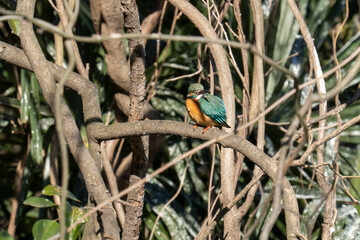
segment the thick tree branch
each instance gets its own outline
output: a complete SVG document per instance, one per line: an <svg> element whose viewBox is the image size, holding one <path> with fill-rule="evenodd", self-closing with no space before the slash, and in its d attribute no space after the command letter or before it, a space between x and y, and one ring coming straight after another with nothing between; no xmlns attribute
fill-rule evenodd
<svg viewBox="0 0 360 240"><path fill-rule="evenodd" d="M121 10L121 2L117 0L103 1L91 0L90 5L93 21L94 27L98 33L100 32L102 36L106 36L124 31L124 18L123 14ZM105 60L108 68L107 72L111 79L114 84L121 89L124 93L129 93L130 89L130 84L129 67L127 63L126 55L126 51L125 47L124 40L120 39L114 39L114 40L102 42L106 51Z"/></svg>
<svg viewBox="0 0 360 240"><path fill-rule="evenodd" d="M128 40L129 48L130 76L130 102L129 121L132 122L140 121L144 118L145 108L145 62L145 49L141 38ZM128 194L127 201L130 205L126 207L125 225L123 235L123 239L126 240L138 239L140 235L140 225L141 227L145 190L145 185L143 184L133 190ZM131 174L129 178L129 186L134 185L146 176L149 156L149 136L131 136L130 141L132 149L133 157L131 168ZM122 0L121 3L124 16L124 25L127 33L140 33L140 19L137 5L135 0Z"/></svg>
<svg viewBox="0 0 360 240"><path fill-rule="evenodd" d="M61 102L61 112L63 117L64 131L65 138L74 157L77 162L85 180L88 190L97 203L105 201L108 197L105 193L106 189L101 177L90 155L83 142L79 131L69 109L63 100ZM53 112L55 112L55 103L54 99L56 88L54 78L48 66L48 63L44 56L34 33L32 24L27 21L21 21L21 31L20 36L21 44L24 49L26 55L23 60L28 59L30 67L35 74L47 102L50 106ZM118 234L116 226L112 226L116 215L109 209L102 214L102 218L106 234L115 238L116 240L118 238ZM17 11L29 17L33 16L35 4L35 0L29 1L19 1ZM3 53L6 52L7 48Z"/></svg>
<svg viewBox="0 0 360 240"><path fill-rule="evenodd" d="M120 123L107 126L96 126L94 129L94 133L93 137L99 141L108 140L132 136L153 135L178 135L184 137L193 138L203 140L208 140L228 135L228 137L217 142L225 147L232 148L242 153L253 162L263 168L270 168L277 171L277 161L270 160L271 158L250 142L240 137L215 128L212 128L206 131L207 132L202 134L203 128L199 127L193 130L193 125L187 123L167 120L148 120L144 121L140 121L131 123ZM264 170L269 175L272 170Z"/></svg>
<svg viewBox="0 0 360 240"><path fill-rule="evenodd" d="M203 129L199 127L194 131L192 125L186 123L180 122L160 120L156 121L149 120L147 121L141 121L134 123L124 123L107 126L97 129L94 137L100 141L105 140L113 139L121 137L136 136L156 134L170 134L179 135L185 137L194 138L204 140L209 140L217 138L221 138L217 142L224 147L231 148L245 155L250 160L261 168L276 184L277 182L278 163L272 159L257 147L248 141L235 135L230 134L218 129L213 128L208 130L205 134L201 133ZM282 177L280 185L281 184L283 191L284 207L287 219L287 228L291 228L292 233L296 234L300 232L299 225L299 214L297 204L297 200L294 191L286 177ZM296 237L293 234L290 239Z"/></svg>

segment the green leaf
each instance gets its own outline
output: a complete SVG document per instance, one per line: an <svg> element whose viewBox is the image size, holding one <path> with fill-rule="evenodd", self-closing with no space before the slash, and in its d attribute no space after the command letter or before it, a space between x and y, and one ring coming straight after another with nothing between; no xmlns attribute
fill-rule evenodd
<svg viewBox="0 0 360 240"><path fill-rule="evenodd" d="M61 187L56 185L48 185L43 189L42 194L48 196L61 195ZM67 198L68 198L75 201L80 202L71 192L67 191Z"/></svg>
<svg viewBox="0 0 360 240"><path fill-rule="evenodd" d="M29 83L27 77L26 71L25 70L21 70L20 79L21 77L21 86L22 92L20 100L20 107L21 105L20 112L20 119L22 123L24 123L28 121L29 117L29 108L30 94Z"/></svg>
<svg viewBox="0 0 360 240"><path fill-rule="evenodd" d="M350 178L351 186L350 192L354 197L359 198L360 196L360 179L356 178ZM355 157L356 159L355 161L357 168L355 173L356 175L360 168L360 163L359 165L360 160L360 156L359 155ZM360 216L360 213L358 207L360 207L360 205L356 205L355 208L357 208Z"/></svg>
<svg viewBox="0 0 360 240"><path fill-rule="evenodd" d="M26 199L23 203L23 204L28 205L35 207L42 208L47 207L58 206L55 203L50 200L41 197L37 197L33 196Z"/></svg>
<svg viewBox="0 0 360 240"><path fill-rule="evenodd" d="M79 218L83 216L86 212L84 209L78 207L72 206L71 209L71 215L67 215L67 227L68 227L75 223ZM84 226L84 223L89 220L87 219L86 219L80 224L79 224L72 230L71 231L68 236L70 240L74 239L74 240L78 238L78 237L82 231Z"/></svg>
<svg viewBox="0 0 360 240"><path fill-rule="evenodd" d="M38 109L40 107L41 95L40 87L38 82L36 78L34 73L33 72L30 76L30 82L31 90L31 94L33 98L36 105L36 109Z"/></svg>
<svg viewBox="0 0 360 240"><path fill-rule="evenodd" d="M21 31L20 20L18 19L11 19L13 20L8 20L8 23L12 31L15 35L19 36Z"/></svg>
<svg viewBox="0 0 360 240"><path fill-rule="evenodd" d="M306 228L309 227L310 229L314 229L313 228L316 223L317 218L319 215L324 206L323 202L319 199L315 199L315 200L308 202L303 211L303 217L307 222L308 225L307 226L303 220L301 223L301 232L304 234L306 234L308 229Z"/></svg>
<svg viewBox="0 0 360 240"><path fill-rule="evenodd" d="M43 135L40 128L39 120L38 115L38 111L33 109L37 109L35 106L33 98L31 96L30 103L30 112L29 110L30 122L31 135L30 146L30 151L32 158L35 163L39 165L42 163L43 159L42 153L43 147L42 149L43 143Z"/></svg>
<svg viewBox="0 0 360 240"><path fill-rule="evenodd" d="M8 106L15 108L21 108L19 100L15 98L9 97L0 96L0 104ZM39 106L39 108L38 110L41 115L49 117L49 116L53 116L49 107L47 106Z"/></svg>
<svg viewBox="0 0 360 240"><path fill-rule="evenodd" d="M10 235L6 230L2 229L0 232L0 240L13 240L13 239Z"/></svg>
<svg viewBox="0 0 360 240"><path fill-rule="evenodd" d="M43 134L41 130L41 125L39 124L40 120L40 115L39 111L40 105L40 89L37 81L35 77L35 74L31 73L32 74L28 74L30 78L30 82L28 83L29 89L29 115L31 135L30 146L30 151L33 161L38 165L42 164L43 158L42 154L43 146Z"/></svg>
<svg viewBox="0 0 360 240"><path fill-rule="evenodd" d="M59 233L60 233L60 225L55 221L48 220L42 219L44 220L40 220L35 223L32 230L33 236L35 240L44 240L48 239L53 236Z"/></svg>
<svg viewBox="0 0 360 240"><path fill-rule="evenodd" d="M161 215L161 219L167 228L170 235L171 235L171 239L193 239L196 235L200 228L200 226L194 217L185 210L180 203L175 200L168 206L163 210ZM150 205L152 210L158 215L165 204L171 197L162 184L156 179L152 179L146 184L146 189L148 193L145 198L145 202Z"/></svg>
<svg viewBox="0 0 360 240"><path fill-rule="evenodd" d="M280 18L277 26L276 37L276 41L274 41L273 52L273 58L276 62L287 58L291 52L295 40L299 30L299 26L291 10L287 5L286 1L281 1L279 5L280 5ZM280 95L274 91L282 75L282 73L276 70L273 70L270 75L267 81L266 94L266 99L267 101L275 94L276 96ZM306 6L307 1L302 0L298 3L299 9L303 14L305 12ZM279 64L285 67L286 60Z"/></svg>
<svg viewBox="0 0 360 240"><path fill-rule="evenodd" d="M154 233L154 237L159 240L169 240L170 238L168 233L165 227L161 221L159 221L156 226ZM151 231L153 229L156 218L154 214L152 212L148 217L144 219L145 224L149 229Z"/></svg>
<svg viewBox="0 0 360 240"><path fill-rule="evenodd" d="M342 239L353 240L360 239L360 219L358 213L354 208L353 206L344 204L338 207L338 213L335 225L335 238L338 239Z"/></svg>
<svg viewBox="0 0 360 240"><path fill-rule="evenodd" d="M359 217L360 215L360 204L356 204L358 205L354 205L355 209L357 210Z"/></svg>

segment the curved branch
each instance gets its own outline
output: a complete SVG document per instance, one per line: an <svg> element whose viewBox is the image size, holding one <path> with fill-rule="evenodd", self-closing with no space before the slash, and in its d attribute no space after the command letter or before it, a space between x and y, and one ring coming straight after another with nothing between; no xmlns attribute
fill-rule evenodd
<svg viewBox="0 0 360 240"><path fill-rule="evenodd" d="M65 138L74 157L82 172L88 190L97 203L105 201L110 195L104 194L107 190L99 172L96 167L91 157L82 140L79 130L76 125L75 121L68 107L62 98L60 111L63 117L64 131ZM56 88L56 84L48 63L41 49L34 32L32 23L22 20L20 38L22 47L24 48L24 53L20 50L23 54L24 58L21 62L26 64L35 74L44 95L46 101L50 106L54 114L55 110L55 103L54 99ZM117 239L118 233L116 226L113 226L115 216L111 210L107 208L101 218L103 222L106 234ZM18 3L17 11L31 18L33 17L36 0L27 1L23 0ZM4 55L8 52L15 52L7 48L0 54ZM60 80L62 75L57 79Z"/></svg>
<svg viewBox="0 0 360 240"><path fill-rule="evenodd" d="M262 151L250 142L240 137L213 127L205 132L207 133L202 133L203 129L199 127L193 130L193 125L187 123L167 120L147 120L145 121L119 123L101 127L98 125L94 127L94 133L92 137L99 141L108 140L132 136L155 135L178 135L184 137L193 138L203 140L210 140L216 138L223 138L217 142L224 147L231 148L242 153L253 162L261 167L271 178L276 176L277 166L277 162L272 159Z"/></svg>
<svg viewBox="0 0 360 240"><path fill-rule="evenodd" d="M247 140L240 137L215 128L209 129L206 133L202 133L202 129L199 127L193 131L193 125L187 123L165 120L148 120L146 121L140 121L132 123L122 123L101 127L94 129L95 135L92 136L99 141L114 139L123 137L149 135L163 135L167 134L176 135L203 140L210 140L218 138L217 143L221 144L224 147L231 148L241 153L258 166L277 184L277 175L278 167L277 162L273 160L261 150ZM299 215L298 208L294 208L297 204L297 200L294 191L286 177L282 177L281 183L283 191L284 207L287 219L287 228L291 229L291 232L295 234L300 232L299 225Z"/></svg>
<svg viewBox="0 0 360 240"><path fill-rule="evenodd" d="M300 159L293 162L292 165L293 166L301 166L305 164L307 160L311 153L315 150L321 145L327 142L333 138L337 136L346 130L360 121L360 115L350 120L344 124L340 127L328 134L324 137L320 139L319 139L311 144L302 155Z"/></svg>
<svg viewBox="0 0 360 240"><path fill-rule="evenodd" d="M218 142L220 144L224 147L231 148L243 154L254 163L260 167L268 175L273 179L276 179L277 166L277 162L273 160L261 150L247 140L240 137L215 128L209 129L206 133L202 133L203 129L199 127L193 130L193 125L187 123L167 120L148 120L144 121L141 121L129 123L120 123L107 126L93 128L95 133L93 136L96 140L101 141L133 136L154 135L164 135L168 134L173 135L178 135L184 137L193 138L203 140L210 140L216 138L221 138Z"/></svg>
<svg viewBox="0 0 360 240"><path fill-rule="evenodd" d="M69 76L65 84L68 87L75 91L81 96L83 104L84 120L87 124L91 125L102 124L102 120L97 90L93 83L73 72ZM23 50L0 41L0 59L4 60L10 63L30 71L34 71L27 58ZM47 65L56 82L59 82L67 70L47 60Z"/></svg>

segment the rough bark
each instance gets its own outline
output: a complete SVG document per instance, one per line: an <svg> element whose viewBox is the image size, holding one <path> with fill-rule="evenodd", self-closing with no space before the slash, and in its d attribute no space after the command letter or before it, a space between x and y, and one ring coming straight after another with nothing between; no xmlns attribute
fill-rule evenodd
<svg viewBox="0 0 360 240"><path fill-rule="evenodd" d="M103 36L107 36L116 33L120 33L124 31L124 18L123 14L121 10L121 4L120 0L102 1L90 0L90 6L92 14L93 23L95 30ZM130 81L129 68L127 62L125 46L123 40L120 39L116 40L102 42L106 52L105 59L107 65L108 73L112 81L122 92L129 93L130 89Z"/></svg>
<svg viewBox="0 0 360 240"><path fill-rule="evenodd" d="M142 39L129 39L130 76L130 104L129 121L134 122L144 119L145 107L144 101L145 97L145 51ZM145 191L144 185L142 185L135 189L128 194L127 201L132 205L126 207L126 213L125 226L123 235L123 239L138 239L140 234L140 227L141 225ZM133 155L133 159L131 167L131 174L129 180L129 184L130 186L136 183L140 180L145 177L147 169L149 153L149 136L142 136L140 137L134 136L130 138ZM127 33L140 33L140 20L137 5L135 0L125 0L121 1L125 18L125 28Z"/></svg>

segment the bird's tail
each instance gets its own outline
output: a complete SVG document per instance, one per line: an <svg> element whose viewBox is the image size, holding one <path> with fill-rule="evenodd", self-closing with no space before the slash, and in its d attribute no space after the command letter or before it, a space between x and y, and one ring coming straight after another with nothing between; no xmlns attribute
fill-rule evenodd
<svg viewBox="0 0 360 240"><path fill-rule="evenodd" d="M225 122L221 125L227 128L232 128Z"/></svg>

